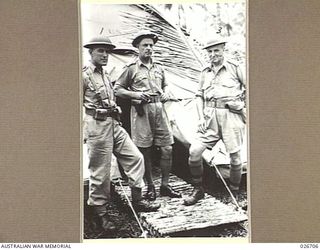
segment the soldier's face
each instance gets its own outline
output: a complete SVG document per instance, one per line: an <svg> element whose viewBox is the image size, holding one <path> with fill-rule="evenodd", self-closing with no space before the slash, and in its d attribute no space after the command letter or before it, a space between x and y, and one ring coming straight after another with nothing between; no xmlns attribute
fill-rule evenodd
<svg viewBox="0 0 320 250"><path fill-rule="evenodd" d="M109 53L109 50L106 48L102 46L100 47L96 47L92 49L91 55L92 63L97 66L103 66L107 65Z"/></svg>
<svg viewBox="0 0 320 250"><path fill-rule="evenodd" d="M152 56L154 43L152 39L150 38L145 38L141 40L138 46L139 54L140 58L150 58Z"/></svg>
<svg viewBox="0 0 320 250"><path fill-rule="evenodd" d="M217 45L216 45L209 47L206 49L210 60L212 64L214 64L218 65L222 63L223 59L224 47L226 46L223 44L219 44Z"/></svg>

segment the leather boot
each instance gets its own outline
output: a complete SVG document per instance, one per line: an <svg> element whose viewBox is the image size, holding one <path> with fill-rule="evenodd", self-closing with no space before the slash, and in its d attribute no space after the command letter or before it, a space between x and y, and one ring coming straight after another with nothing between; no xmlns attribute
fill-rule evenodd
<svg viewBox="0 0 320 250"><path fill-rule="evenodd" d="M150 202L146 200L139 200L141 201L133 202L133 206L136 212L153 212L157 211L160 207L162 205L158 204L155 204Z"/></svg>
<svg viewBox="0 0 320 250"><path fill-rule="evenodd" d="M200 199L204 198L204 191L202 186L195 186L193 190L192 194L191 194L187 197L184 199L184 205L188 206L196 204Z"/></svg>
<svg viewBox="0 0 320 250"><path fill-rule="evenodd" d="M108 232L116 230L116 228L115 224L111 221L109 216L105 215L106 216L100 217L100 223L101 227L104 231L108 231Z"/></svg>
<svg viewBox="0 0 320 250"><path fill-rule="evenodd" d="M180 198L182 197L180 193L175 191L168 185L169 186L161 186L160 189L160 195L163 196L167 196L171 198Z"/></svg>
<svg viewBox="0 0 320 250"><path fill-rule="evenodd" d="M142 197L141 192L142 194L141 188L132 187L131 189L132 199L132 205L136 212L152 212L156 211L160 208L160 204L154 204L146 200L143 200Z"/></svg>
<svg viewBox="0 0 320 250"><path fill-rule="evenodd" d="M151 201L157 200L156 199L156 193L155 186L153 185L148 185L147 192L144 197L145 198Z"/></svg>
<svg viewBox="0 0 320 250"><path fill-rule="evenodd" d="M100 230L107 231L114 231L116 228L115 224L113 223L107 213L106 207L104 206L94 206L94 208L96 216L97 226L98 226Z"/></svg>

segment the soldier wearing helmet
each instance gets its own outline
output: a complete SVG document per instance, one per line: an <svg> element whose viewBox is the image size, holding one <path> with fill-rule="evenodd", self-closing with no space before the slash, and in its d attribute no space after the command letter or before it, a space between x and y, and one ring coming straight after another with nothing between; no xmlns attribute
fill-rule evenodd
<svg viewBox="0 0 320 250"><path fill-rule="evenodd" d="M91 59L88 65L84 67L82 72L83 94L83 105L85 109L84 126L85 140L88 146L90 178L89 181L89 192L88 205L93 207L104 230L114 230L115 226L108 215L106 206L110 199L110 170L112 153L116 156L119 163L123 168L128 177L131 190L133 207L138 211L156 211L160 206L156 204L152 204L148 201L142 199L141 194L141 189L143 185L144 165L143 156L134 144L125 130L120 126L119 117L120 111L115 102L115 98L112 86L107 73L103 68L108 62L108 56L115 47L108 37L99 36L93 39L88 43L83 46L89 50Z"/></svg>
<svg viewBox="0 0 320 250"><path fill-rule="evenodd" d="M220 37L208 40L208 42L204 48L207 52L211 63L201 73L199 85L199 90L197 94L197 105L200 116L196 140L191 145L189 152L189 165L194 187L193 191L184 201L184 205L192 205L204 197L204 193L202 183L203 166L202 165L202 154L206 148L211 149L220 139L224 142L227 151L230 155L231 164L230 175L230 189L235 194L238 192L241 179L242 163L240 155L240 150L242 145L245 127L245 109L244 96L245 86L244 71L239 64L228 60L224 57L224 53L226 41Z"/></svg>
<svg viewBox="0 0 320 250"><path fill-rule="evenodd" d="M160 191L160 195L177 198L182 196L172 189L169 184L169 175L172 165L172 151L173 137L168 118L165 112L163 103L169 100L170 97L164 71L160 64L152 60L153 46L158 42L158 36L149 31L142 31L136 35L131 44L139 50L139 58L135 61L127 65L116 83L115 87L116 95L123 98L131 99L132 103L131 114L131 134L133 141L138 147L144 156L145 162L145 177L148 187L146 197L150 200L156 200L156 193L152 175L151 147L155 146L159 148L161 152L160 165L162 176Z"/></svg>

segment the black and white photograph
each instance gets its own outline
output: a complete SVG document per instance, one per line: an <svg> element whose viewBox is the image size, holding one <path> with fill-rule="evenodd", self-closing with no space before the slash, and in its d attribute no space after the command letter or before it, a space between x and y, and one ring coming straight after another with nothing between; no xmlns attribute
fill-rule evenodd
<svg viewBox="0 0 320 250"><path fill-rule="evenodd" d="M248 108L247 59L247 4L244 0L186 4L111 4L100 2L81 1L81 10L82 101L83 109L82 121L83 139L83 239L156 238L190 237L240 238L248 242L250 216L247 175L249 170L247 112Z"/></svg>

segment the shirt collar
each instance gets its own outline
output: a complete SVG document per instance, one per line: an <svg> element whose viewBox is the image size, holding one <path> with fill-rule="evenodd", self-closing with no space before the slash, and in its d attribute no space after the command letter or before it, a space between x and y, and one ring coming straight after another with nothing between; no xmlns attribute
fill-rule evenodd
<svg viewBox="0 0 320 250"><path fill-rule="evenodd" d="M140 59L139 57L137 60L138 65L141 67L141 65L145 65L143 66L147 67ZM154 63L151 57L151 67L153 67Z"/></svg>
<svg viewBox="0 0 320 250"><path fill-rule="evenodd" d="M96 68L98 67L91 62L93 61L89 61L89 65L87 66L93 71L91 72L96 72L94 71L98 72L100 71ZM102 69L103 71L103 66Z"/></svg>
<svg viewBox="0 0 320 250"><path fill-rule="evenodd" d="M225 58L222 64L219 68L219 70L224 67L224 68L228 67L226 65L226 61ZM210 70L208 71L211 72L212 70L212 65L210 64L209 63L206 67L206 69Z"/></svg>

